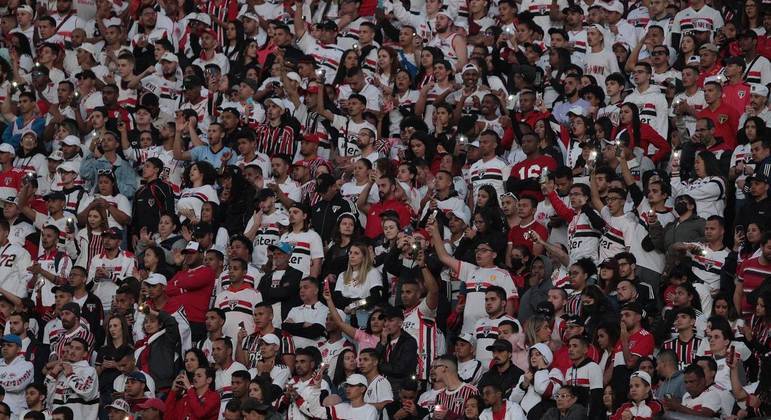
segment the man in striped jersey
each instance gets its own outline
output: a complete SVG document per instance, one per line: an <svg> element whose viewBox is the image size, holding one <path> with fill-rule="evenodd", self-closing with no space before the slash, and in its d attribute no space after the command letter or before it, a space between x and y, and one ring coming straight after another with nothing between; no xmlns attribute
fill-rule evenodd
<svg viewBox="0 0 771 420"><path fill-rule="evenodd" d="M460 380L457 367L457 360L452 356L446 355L436 359L434 365L434 371L438 380L445 384L445 388L436 395L436 404L434 410L434 418L439 419L463 417L466 403L471 396L478 395L477 388Z"/></svg>
<svg viewBox="0 0 771 420"><path fill-rule="evenodd" d="M500 140L499 134L492 130L484 130L479 137L479 150L482 157L471 166L469 174L471 183L473 187L475 202L478 191L482 185L492 185L495 189L498 196L502 195L505 191L505 184L511 172L511 169L508 163L496 154L496 150Z"/></svg>
<svg viewBox="0 0 771 420"><path fill-rule="evenodd" d="M761 286L766 278L771 274L771 232L766 232L762 238L760 244L760 255L754 256L743 261L737 270L736 283L733 299L735 307L740 310L745 315L752 314L753 308L745 297Z"/></svg>
<svg viewBox="0 0 771 420"><path fill-rule="evenodd" d="M696 311L691 307L678 308L674 310L674 326L678 333L677 337L670 339L663 343L662 349L674 351L678 368L681 369L692 363L701 344L702 339L697 337L695 329L696 321Z"/></svg>
<svg viewBox="0 0 771 420"><path fill-rule="evenodd" d="M73 340L78 339L83 340L87 345L85 349L90 354L94 344L94 337L81 320L81 310L79 304L70 302L63 305L60 311L59 316L61 321L62 329L56 336L50 339L50 346L51 350L50 359L54 361L65 359L68 351L68 346ZM51 369L50 362L47 368Z"/></svg>
<svg viewBox="0 0 771 420"><path fill-rule="evenodd" d="M237 371L247 370L244 365L233 360L233 344L229 337L223 337L212 342L212 355L214 359L214 366L216 367L215 384L215 390L220 394L220 418L221 418L227 404L233 397L232 388L232 374Z"/></svg>
<svg viewBox="0 0 771 420"><path fill-rule="evenodd" d="M230 283L227 289L222 291L216 295L214 306L224 311L226 315L223 331L224 334L234 340L238 335L239 328L246 328L248 332L254 329L252 310L262 299L260 292L255 290L252 285L245 282L248 264L243 258L230 258L230 263L228 271Z"/></svg>

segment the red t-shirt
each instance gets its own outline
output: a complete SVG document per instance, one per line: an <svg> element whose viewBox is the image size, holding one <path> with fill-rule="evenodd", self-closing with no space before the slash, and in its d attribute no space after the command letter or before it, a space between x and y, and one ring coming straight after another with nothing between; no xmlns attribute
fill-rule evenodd
<svg viewBox="0 0 771 420"><path fill-rule="evenodd" d="M758 288L762 284L766 277L771 276L771 264L765 265L760 262L760 256L747 259L742 262L737 271L738 274L736 278L737 287L742 287L744 293L742 301L742 313L749 314L753 312L753 307L747 302L747 295Z"/></svg>
<svg viewBox="0 0 771 420"><path fill-rule="evenodd" d="M384 202L372 204L367 215L367 225L365 231L365 236L373 240L383 233L380 218L380 214L387 210L394 210L399 216L399 227L401 228L410 223L411 217L411 208L406 204L397 200L389 200Z"/></svg>
<svg viewBox="0 0 771 420"><path fill-rule="evenodd" d="M531 240L526 238L525 235L528 231L532 230L539 234L544 240L548 240L548 231L545 226L533 220L528 224L515 226L510 229L508 235L508 242L514 246L521 245L527 246L531 253L533 252L533 248L534 242Z"/></svg>
<svg viewBox="0 0 771 420"><path fill-rule="evenodd" d="M652 356L655 345L654 339L652 334L644 329L640 329L640 330L629 336L629 349L632 354L639 357ZM621 342L619 339L614 349L614 366L619 366L629 362L624 360Z"/></svg>
<svg viewBox="0 0 771 420"><path fill-rule="evenodd" d="M746 108L750 103L750 86L746 83L742 81L742 82L735 84L727 84L723 86L722 95L722 102L733 108L740 115L744 113Z"/></svg>
<svg viewBox="0 0 771 420"><path fill-rule="evenodd" d="M722 102L714 111L708 106L701 110L697 115L698 118L708 118L713 121L715 128L715 137L721 137L730 148L734 148L737 143L737 136L740 114L732 107Z"/></svg>

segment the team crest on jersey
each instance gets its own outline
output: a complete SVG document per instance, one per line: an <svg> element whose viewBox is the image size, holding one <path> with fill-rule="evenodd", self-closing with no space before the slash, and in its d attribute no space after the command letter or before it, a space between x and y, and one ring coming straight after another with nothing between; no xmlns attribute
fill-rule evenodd
<svg viewBox="0 0 771 420"><path fill-rule="evenodd" d="M86 308L87 307L89 311L93 312L95 309L96 305L91 303L87 304L86 303Z"/></svg>
<svg viewBox="0 0 771 420"><path fill-rule="evenodd" d="M485 169L481 169L479 172L479 177L482 178L484 177L486 173Z"/></svg>
<svg viewBox="0 0 771 420"><path fill-rule="evenodd" d="M485 326L483 329L483 333L486 337L491 332L492 328L489 326Z"/></svg>
<svg viewBox="0 0 771 420"><path fill-rule="evenodd" d="M234 300L232 300L228 302L228 305L231 310L234 310L236 307L238 303L238 301Z"/></svg>
<svg viewBox="0 0 771 420"><path fill-rule="evenodd" d="M6 186L10 186L12 181L13 181L12 179L8 178L7 177L4 181L4 182Z"/></svg>
<svg viewBox="0 0 771 420"><path fill-rule="evenodd" d="M725 124L728 120L728 116L725 114L721 114L718 116L718 120L720 124Z"/></svg>
<svg viewBox="0 0 771 420"><path fill-rule="evenodd" d="M745 97L746 93L744 90L739 90L738 93L739 98L742 99Z"/></svg>
<svg viewBox="0 0 771 420"><path fill-rule="evenodd" d="M151 198L147 200L148 206L153 207L155 204L155 199L153 198Z"/></svg>

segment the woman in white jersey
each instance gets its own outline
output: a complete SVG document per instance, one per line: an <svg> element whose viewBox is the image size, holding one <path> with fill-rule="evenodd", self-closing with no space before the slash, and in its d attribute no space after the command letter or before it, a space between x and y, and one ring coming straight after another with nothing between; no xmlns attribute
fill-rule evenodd
<svg viewBox="0 0 771 420"><path fill-rule="evenodd" d="M78 221L83 225L87 220L89 210L96 208L104 208L107 213L107 218L109 227L115 227L125 230L127 226L131 221L132 211L131 203L128 198L119 192L115 174L111 171L98 173L96 191L92 196L88 194L84 195L78 207Z"/></svg>
<svg viewBox="0 0 771 420"><path fill-rule="evenodd" d="M81 229L76 233L68 233L68 239L66 243L66 251L71 258L76 261L76 265L82 266L88 270L92 259L103 252L102 239L101 235L108 227L108 222L107 209L100 207L95 207L87 211L86 222L86 229Z"/></svg>
<svg viewBox="0 0 771 420"><path fill-rule="evenodd" d="M26 171L35 173L37 177L47 176L48 172L47 159L38 140L37 135L34 131L29 131L22 136L19 149L17 151L13 166Z"/></svg>
<svg viewBox="0 0 771 420"><path fill-rule="evenodd" d="M369 312L366 307L382 300L384 294L382 276L380 272L374 268L373 253L369 246L359 242L351 245L348 256L348 265L345 271L339 274L336 281L333 294L336 305L351 315L355 314L360 326L365 325L369 316Z"/></svg>
<svg viewBox="0 0 771 420"><path fill-rule="evenodd" d="M671 183L672 189L672 195L676 200L678 196L684 195L688 195L698 202L697 215L702 218L706 219L710 216L717 215L722 217L725 206L725 192L726 188L725 181L721 175L720 163L713 153L706 151L702 151L697 154L694 160L694 172L695 176L689 181L680 181L673 179Z"/></svg>
<svg viewBox="0 0 771 420"><path fill-rule="evenodd" d="M188 218L200 219L203 204L210 201L219 204L219 198L213 186L216 182L217 178L217 173L213 166L207 162L199 161L192 164L183 178L187 181L176 206L177 213L183 222Z"/></svg>

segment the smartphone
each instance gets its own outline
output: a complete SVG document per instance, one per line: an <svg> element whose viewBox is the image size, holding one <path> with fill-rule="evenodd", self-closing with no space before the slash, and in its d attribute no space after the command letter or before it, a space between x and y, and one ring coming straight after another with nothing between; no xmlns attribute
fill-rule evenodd
<svg viewBox="0 0 771 420"><path fill-rule="evenodd" d="M730 360L732 364L735 358L735 348L732 344L729 348L728 356L727 356L729 361Z"/></svg>
<svg viewBox="0 0 771 420"><path fill-rule="evenodd" d="M744 235L745 233L744 226L742 225L736 225L735 228L735 233L737 234Z"/></svg>

